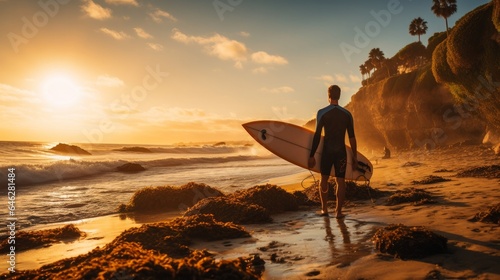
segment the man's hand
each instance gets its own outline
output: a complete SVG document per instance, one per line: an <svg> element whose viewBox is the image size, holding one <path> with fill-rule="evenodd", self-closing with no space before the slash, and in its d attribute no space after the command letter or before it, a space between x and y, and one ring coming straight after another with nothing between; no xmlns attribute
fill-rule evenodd
<svg viewBox="0 0 500 280"><path fill-rule="evenodd" d="M309 157L308 161L308 165L309 169L311 169L315 166L316 162L315 158L313 157Z"/></svg>
<svg viewBox="0 0 500 280"><path fill-rule="evenodd" d="M353 171L356 171L358 167L358 161L356 157L353 157L352 168Z"/></svg>

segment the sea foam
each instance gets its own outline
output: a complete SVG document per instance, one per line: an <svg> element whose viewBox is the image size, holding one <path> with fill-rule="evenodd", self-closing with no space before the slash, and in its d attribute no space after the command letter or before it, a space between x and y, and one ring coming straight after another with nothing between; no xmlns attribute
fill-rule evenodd
<svg viewBox="0 0 500 280"><path fill-rule="evenodd" d="M8 166L0 166L0 178L7 176L6 170L9 168L15 168L15 181L18 186L24 186L75 179L85 177L100 175L110 172L116 172L118 167L128 162L123 160L103 161L89 161L69 159L70 160L63 160L42 164L23 164L17 165L13 164ZM225 163L235 161L244 161L258 158L254 156L229 156L227 157L205 157L183 158L168 158L152 160L136 161L134 162L142 165L146 168L167 167L201 164L210 164Z"/></svg>

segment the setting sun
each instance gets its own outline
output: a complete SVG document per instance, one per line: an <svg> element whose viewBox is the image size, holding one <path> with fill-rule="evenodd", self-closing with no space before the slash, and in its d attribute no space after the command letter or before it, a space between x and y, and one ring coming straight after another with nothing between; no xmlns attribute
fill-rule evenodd
<svg viewBox="0 0 500 280"><path fill-rule="evenodd" d="M42 85L42 91L43 97L47 105L54 107L67 107L73 105L77 103L81 97L81 93L80 89L72 77L66 74L60 73L55 73L57 74L52 74L45 78Z"/></svg>

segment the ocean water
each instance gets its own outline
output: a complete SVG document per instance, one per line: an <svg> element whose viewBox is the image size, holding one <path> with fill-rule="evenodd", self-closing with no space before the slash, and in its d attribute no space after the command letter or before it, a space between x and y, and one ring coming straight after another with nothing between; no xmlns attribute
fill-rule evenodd
<svg viewBox="0 0 500 280"><path fill-rule="evenodd" d="M75 144L93 154L86 156L57 154L49 149L58 143L22 142L0 142L0 196L4 206L0 206L0 219L6 221L10 218L15 218L17 229L25 229L35 225L74 220L116 213L118 205L128 202L135 191L148 186L180 186L189 182L204 183L227 193L265 183L272 178L295 174L304 170L269 153L257 145L240 144L198 145L136 145L110 144ZM10 168L15 168L15 211L11 217L8 202L12 200L12 193L8 193ZM141 164L147 170L137 173L125 173L117 171L117 167L129 162ZM150 153L120 151L121 149L139 146L148 149ZM8 230L2 226L0 234L5 234Z"/></svg>

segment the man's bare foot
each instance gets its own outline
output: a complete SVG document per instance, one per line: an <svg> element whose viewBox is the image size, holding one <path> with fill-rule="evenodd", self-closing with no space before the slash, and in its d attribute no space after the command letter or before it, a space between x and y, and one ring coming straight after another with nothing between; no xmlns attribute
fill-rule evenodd
<svg viewBox="0 0 500 280"><path fill-rule="evenodd" d="M335 216L336 219L341 219L345 217L346 217L346 215L341 213L337 214Z"/></svg>
<svg viewBox="0 0 500 280"><path fill-rule="evenodd" d="M329 216L328 211L326 211L322 210L319 215L323 217L325 217Z"/></svg>

